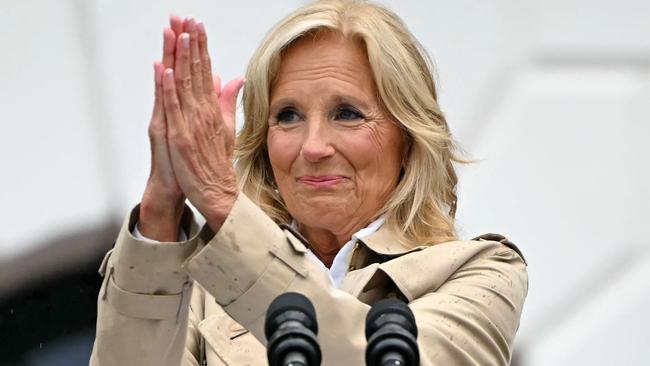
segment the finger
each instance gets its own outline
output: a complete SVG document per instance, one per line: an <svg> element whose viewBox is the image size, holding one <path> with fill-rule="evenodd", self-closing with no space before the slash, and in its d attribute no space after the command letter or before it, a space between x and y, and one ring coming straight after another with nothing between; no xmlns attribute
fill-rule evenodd
<svg viewBox="0 0 650 366"><path fill-rule="evenodd" d="M199 51L197 22L194 18L190 18L188 24L190 39L190 56L191 62L190 67L194 96L197 101L203 100L204 98L203 82L201 57Z"/></svg>
<svg viewBox="0 0 650 366"><path fill-rule="evenodd" d="M212 76L211 65L211 61L208 50L207 43L207 36L203 22L199 22L197 25L199 50L201 61L202 68L203 88L203 92L205 96L208 100L214 96L215 91Z"/></svg>
<svg viewBox="0 0 650 366"><path fill-rule="evenodd" d="M177 38L176 51L176 58L173 76L175 76L177 93L179 94L180 102L183 107L190 107L194 105L194 101L192 89L192 81L190 69L190 37L188 33L183 33Z"/></svg>
<svg viewBox="0 0 650 366"><path fill-rule="evenodd" d="M155 88L155 93L154 108L148 130L152 151L166 145L167 125L165 115L163 97L164 99L162 81L165 68L161 62L154 62Z"/></svg>
<svg viewBox="0 0 650 366"><path fill-rule="evenodd" d="M219 75L215 73L213 75L213 87L217 98L221 96L221 79Z"/></svg>
<svg viewBox="0 0 650 366"><path fill-rule="evenodd" d="M187 33L189 33L189 18L184 18L182 22L182 32Z"/></svg>
<svg viewBox="0 0 650 366"><path fill-rule="evenodd" d="M237 97L239 92L245 83L245 79L243 77L239 77L232 80L224 86L220 99L220 108L223 120L227 127L233 131L235 130L236 121L236 107Z"/></svg>
<svg viewBox="0 0 650 366"><path fill-rule="evenodd" d="M180 103L177 93L174 73L173 69L168 68L164 71L162 80L163 98L163 102L166 120L167 120L168 134L168 140L182 135L185 129L185 125Z"/></svg>
<svg viewBox="0 0 650 366"><path fill-rule="evenodd" d="M162 63L165 68L174 68L174 55L175 51L176 37L174 31L170 28L166 28L163 33L163 56Z"/></svg>
<svg viewBox="0 0 650 366"><path fill-rule="evenodd" d="M153 125L164 119L164 114L162 92L162 78L164 67L162 63L158 62L154 62L154 75L155 91L154 106L151 123L150 130L150 136L154 127Z"/></svg>
<svg viewBox="0 0 650 366"><path fill-rule="evenodd" d="M157 61L155 62L154 63L154 79L156 86L157 87L161 87L162 89L162 79L165 68L164 64L158 61Z"/></svg>
<svg viewBox="0 0 650 366"><path fill-rule="evenodd" d="M176 15L172 14L170 17L170 26L175 36L180 35L183 31L183 25L184 19Z"/></svg>

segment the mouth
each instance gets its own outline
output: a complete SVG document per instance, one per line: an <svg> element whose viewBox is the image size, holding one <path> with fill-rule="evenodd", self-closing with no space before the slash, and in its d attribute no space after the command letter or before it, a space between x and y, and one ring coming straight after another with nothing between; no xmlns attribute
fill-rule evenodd
<svg viewBox="0 0 650 366"><path fill-rule="evenodd" d="M342 182L347 179L345 176L337 175L315 176L309 176L306 175L298 177L298 181L307 185L317 188L327 188L332 187Z"/></svg>

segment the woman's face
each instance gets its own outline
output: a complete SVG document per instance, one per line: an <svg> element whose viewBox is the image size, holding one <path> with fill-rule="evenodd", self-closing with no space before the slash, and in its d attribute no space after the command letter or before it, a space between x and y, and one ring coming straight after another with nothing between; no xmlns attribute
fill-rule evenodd
<svg viewBox="0 0 650 366"><path fill-rule="evenodd" d="M328 230L336 235L350 235L372 221L398 183L404 148L403 135L394 121L382 110L365 51L358 44L327 34L314 39L304 39L297 42L284 54L278 78L271 91L269 126L267 138L269 156L276 182L290 214L303 227Z"/></svg>

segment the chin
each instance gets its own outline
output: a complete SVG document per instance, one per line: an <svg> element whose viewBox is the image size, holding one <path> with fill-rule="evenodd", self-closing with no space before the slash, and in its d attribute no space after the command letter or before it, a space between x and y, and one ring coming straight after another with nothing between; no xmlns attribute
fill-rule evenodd
<svg viewBox="0 0 650 366"><path fill-rule="evenodd" d="M350 219L347 214L351 211L345 210L345 202L333 202L331 201L323 202L319 200L301 202L298 210L292 210L296 212L296 214L292 216L299 222L310 227L315 227L327 229L332 229L339 228L346 225L346 221L349 223Z"/></svg>

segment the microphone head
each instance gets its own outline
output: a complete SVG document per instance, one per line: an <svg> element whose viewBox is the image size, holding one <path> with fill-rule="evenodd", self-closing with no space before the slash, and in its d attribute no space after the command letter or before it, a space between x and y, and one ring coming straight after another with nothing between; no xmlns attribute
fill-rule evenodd
<svg viewBox="0 0 650 366"><path fill-rule="evenodd" d="M387 323L397 323L404 328L417 337L417 328L414 315L412 311L405 302L395 299L383 299L372 306L366 317L366 330L365 328L366 339L368 339L382 326Z"/></svg>
<svg viewBox="0 0 650 366"><path fill-rule="evenodd" d="M275 298L269 306L266 317L265 326L265 334L268 339L277 329L282 323L288 320L298 321L315 334L318 334L318 326L316 316L315 309L312 303L308 298L301 294L293 292L287 292Z"/></svg>

